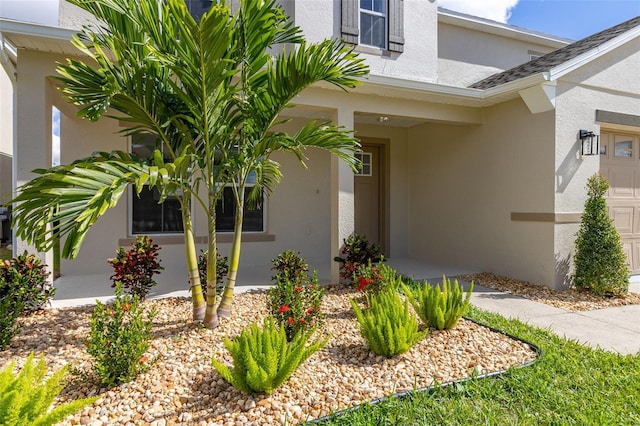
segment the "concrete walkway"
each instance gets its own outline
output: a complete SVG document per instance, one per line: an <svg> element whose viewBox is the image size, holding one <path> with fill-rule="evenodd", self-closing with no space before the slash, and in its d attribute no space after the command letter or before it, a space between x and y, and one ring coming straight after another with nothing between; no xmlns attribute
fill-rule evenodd
<svg viewBox="0 0 640 426"><path fill-rule="evenodd" d="M586 345L624 354L633 354L640 353L640 305L635 305L582 312L571 312L502 292L476 285L472 297L472 304L482 309L499 313L508 318L516 318L535 326L549 329L555 333ZM54 308L95 303L96 298L102 301L112 298L113 291L109 285L110 281L108 276L95 276L63 278L56 281L57 293L52 302ZM463 268L445 267L407 259L389 259L388 264L399 272L417 279L428 279L432 284L441 281L442 275L451 276L479 272ZM169 271L164 271L159 285L152 290L150 298L175 296L182 297L189 297L183 273L172 277ZM268 288L270 274L268 270L245 271L236 288L238 292L259 288ZM640 293L640 277L632 277L631 291Z"/></svg>

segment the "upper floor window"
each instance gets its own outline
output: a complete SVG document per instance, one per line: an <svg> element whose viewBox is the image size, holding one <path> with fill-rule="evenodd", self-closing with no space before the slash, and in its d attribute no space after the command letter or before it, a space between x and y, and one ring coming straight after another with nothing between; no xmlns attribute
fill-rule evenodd
<svg viewBox="0 0 640 426"><path fill-rule="evenodd" d="M403 52L404 46L403 11L404 0L342 0L341 34L344 41L351 44L360 44L396 52Z"/></svg>
<svg viewBox="0 0 640 426"><path fill-rule="evenodd" d="M381 49L386 49L387 45L387 0L360 0L360 44L377 47Z"/></svg>

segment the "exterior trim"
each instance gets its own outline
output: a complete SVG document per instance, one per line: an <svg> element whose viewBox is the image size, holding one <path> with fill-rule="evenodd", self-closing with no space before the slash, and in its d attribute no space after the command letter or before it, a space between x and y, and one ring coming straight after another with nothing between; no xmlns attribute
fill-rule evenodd
<svg viewBox="0 0 640 426"><path fill-rule="evenodd" d="M176 235L155 235L151 235L154 243L161 245L179 245L184 244L184 237L182 234ZM276 240L276 236L272 234L252 233L242 234L242 243L267 242L271 242ZM218 233L215 240L219 243L232 243L233 239L233 233ZM126 246L135 242L135 237L129 238L121 238L117 241L120 246ZM194 239L196 244L208 244L208 236L196 236Z"/></svg>
<svg viewBox="0 0 640 426"><path fill-rule="evenodd" d="M560 224L573 223L580 223L581 221L582 213L546 213L524 212L511 212L511 221L541 222Z"/></svg>
<svg viewBox="0 0 640 426"><path fill-rule="evenodd" d="M602 110L596 110L596 116L595 121L597 122L631 126L636 127L640 127L640 116L636 115L627 114L608 111Z"/></svg>
<svg viewBox="0 0 640 426"><path fill-rule="evenodd" d="M358 26L359 20L358 16L359 10L359 0L342 0L341 31L342 38L345 43L358 45L359 41L359 30Z"/></svg>
<svg viewBox="0 0 640 426"><path fill-rule="evenodd" d="M404 35L403 12L404 0L389 0L388 9L388 50L390 51L402 53L404 50Z"/></svg>

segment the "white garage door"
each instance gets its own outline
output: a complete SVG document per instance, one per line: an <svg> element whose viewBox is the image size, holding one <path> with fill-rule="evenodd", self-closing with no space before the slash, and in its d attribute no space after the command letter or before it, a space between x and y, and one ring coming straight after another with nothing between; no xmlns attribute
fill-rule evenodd
<svg viewBox="0 0 640 426"><path fill-rule="evenodd" d="M608 194L607 201L610 215L613 219L616 227L620 233L631 271L635 274L640 273L640 144L639 135L601 131L601 159L600 172L609 180L611 187Z"/></svg>

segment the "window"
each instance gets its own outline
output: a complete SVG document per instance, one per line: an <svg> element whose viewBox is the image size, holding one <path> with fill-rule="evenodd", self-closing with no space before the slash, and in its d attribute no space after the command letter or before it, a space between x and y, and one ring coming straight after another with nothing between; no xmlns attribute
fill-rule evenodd
<svg viewBox="0 0 640 426"><path fill-rule="evenodd" d="M139 195L132 194L132 222L131 231L134 234L183 233L183 225L180 201L174 196L168 197L162 204L158 204L160 197L160 193L155 189L149 189L145 187ZM132 137L132 152L142 158L147 158L151 157L156 146L156 139L154 136L141 134Z"/></svg>
<svg viewBox="0 0 640 426"><path fill-rule="evenodd" d="M354 156L361 162L362 166L360 170L355 176L372 176L372 154L367 152L355 152Z"/></svg>
<svg viewBox="0 0 640 426"><path fill-rule="evenodd" d="M633 144L631 140L624 140L615 142L615 148L614 153L615 157L633 158Z"/></svg>
<svg viewBox="0 0 640 426"><path fill-rule="evenodd" d="M372 46L382 49L386 49L387 19L386 0L360 0L360 44Z"/></svg>
<svg viewBox="0 0 640 426"><path fill-rule="evenodd" d="M216 230L222 232L232 232L234 229L236 206L232 188L230 186L226 186L221 197L216 207ZM247 201L249 193L253 188L253 184L247 184L245 191L245 202L243 220L243 232L262 232L264 229L263 200L257 203L257 206L252 206Z"/></svg>
<svg viewBox="0 0 640 426"><path fill-rule="evenodd" d="M397 52L403 52L404 45L403 12L403 0L342 0L342 15L341 34L344 41L351 44L361 44Z"/></svg>
<svg viewBox="0 0 640 426"><path fill-rule="evenodd" d="M189 12L194 18L198 22L202 16L205 12L209 10L212 4L212 0L185 0L185 3Z"/></svg>

